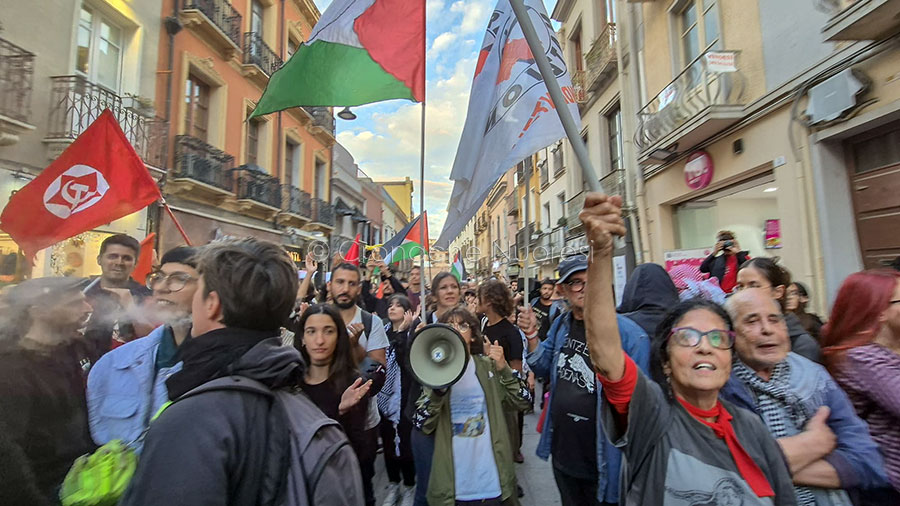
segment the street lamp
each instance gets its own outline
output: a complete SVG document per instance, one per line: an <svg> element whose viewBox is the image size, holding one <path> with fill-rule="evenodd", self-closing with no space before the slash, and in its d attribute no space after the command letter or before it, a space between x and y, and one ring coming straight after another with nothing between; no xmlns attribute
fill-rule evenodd
<svg viewBox="0 0 900 506"><path fill-rule="evenodd" d="M357 119L357 115L352 112L349 107L345 107L344 109L340 111L337 115L341 119L349 121Z"/></svg>

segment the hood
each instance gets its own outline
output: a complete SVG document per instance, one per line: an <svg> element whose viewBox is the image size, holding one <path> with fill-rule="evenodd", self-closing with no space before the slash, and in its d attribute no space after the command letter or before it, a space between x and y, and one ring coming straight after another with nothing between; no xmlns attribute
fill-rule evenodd
<svg viewBox="0 0 900 506"><path fill-rule="evenodd" d="M618 313L629 313L649 308L661 309L665 312L679 302L678 292L669 274L658 264L648 263L637 266L633 271L625 286L622 301L618 309Z"/></svg>
<svg viewBox="0 0 900 506"><path fill-rule="evenodd" d="M302 377L305 367L300 352L293 347L283 345L280 337L273 337L262 340L251 348L231 366L231 374L244 376L261 382L272 388L295 384L298 378Z"/></svg>

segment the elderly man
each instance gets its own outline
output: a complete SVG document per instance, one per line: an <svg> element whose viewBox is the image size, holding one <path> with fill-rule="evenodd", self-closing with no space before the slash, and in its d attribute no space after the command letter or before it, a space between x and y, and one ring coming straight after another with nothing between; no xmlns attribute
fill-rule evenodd
<svg viewBox="0 0 900 506"><path fill-rule="evenodd" d="M838 506L852 504L847 491L855 489L872 489L885 486L886 480L882 458L877 447L869 435L865 422L858 418L850 401L822 366L791 352L787 328L779 306L766 289L747 289L729 298L727 305L736 332L735 349L736 355L731 378L721 393L722 398L758 413L780 445L792 473L798 505Z"/></svg>

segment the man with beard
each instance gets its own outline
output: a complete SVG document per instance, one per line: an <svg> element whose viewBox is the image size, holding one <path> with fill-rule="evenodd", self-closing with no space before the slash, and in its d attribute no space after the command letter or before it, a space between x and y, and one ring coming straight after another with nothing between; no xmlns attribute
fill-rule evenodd
<svg viewBox="0 0 900 506"><path fill-rule="evenodd" d="M154 320L164 323L143 338L127 343L105 354L93 368L88 380L87 393L91 433L95 443L102 445L116 439L126 442L133 442L138 452L142 445L138 438L146 429L151 418L169 398L165 382L168 377L180 370L182 365L176 358L178 349L187 338L191 327L191 306L199 277L195 256L197 249L189 247L176 247L163 255L160 266L149 275L148 285L153 291L151 308ZM123 403L121 399L128 399L133 402Z"/></svg>
<svg viewBox="0 0 900 506"><path fill-rule="evenodd" d="M6 296L6 311L9 316L0 332L0 398L3 404L0 410L0 428L15 451L11 454L25 455L20 461L26 468L19 470L23 476L33 476L37 490L51 504L58 504L58 490L73 461L94 448L89 435L84 386L93 358L92 351L81 332L91 314L91 308L81 291L87 280L54 277L28 280L12 288Z"/></svg>
<svg viewBox="0 0 900 506"><path fill-rule="evenodd" d="M390 346L382 322L370 313L361 309L358 305L363 286L359 267L349 263L341 263L333 268L329 289L335 303L339 308L343 321L347 326L355 361L360 364L367 356L383 365L386 365L386 349ZM370 400L365 427L365 440L369 445L361 449L359 457L367 506L374 505L375 501L372 483L377 446L377 437L380 418L374 394Z"/></svg>

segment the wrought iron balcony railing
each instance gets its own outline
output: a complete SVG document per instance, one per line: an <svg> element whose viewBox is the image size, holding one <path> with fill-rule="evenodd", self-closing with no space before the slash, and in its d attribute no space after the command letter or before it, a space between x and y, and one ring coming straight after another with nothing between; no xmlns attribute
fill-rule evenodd
<svg viewBox="0 0 900 506"><path fill-rule="evenodd" d="M167 142L168 124L161 118L148 117L135 108L124 105L122 97L99 85L90 82L81 76L71 75L51 77L52 84L47 139L56 140L74 140L106 109L110 109L126 136L145 163L158 167L165 167L167 158Z"/></svg>
<svg viewBox="0 0 900 506"><path fill-rule="evenodd" d="M603 192L609 195L618 195L624 198L625 186L625 176L624 169L617 169L612 171L600 178L600 184Z"/></svg>
<svg viewBox="0 0 900 506"><path fill-rule="evenodd" d="M318 126L329 132L330 132L333 137L335 133L335 120L332 111L327 107L321 107L316 106L312 107L303 107L304 110L312 116L314 125Z"/></svg>
<svg viewBox="0 0 900 506"><path fill-rule="evenodd" d="M251 200L277 209L281 209L281 191L278 179L263 171L260 167L253 165L243 165L235 169L232 169L236 198L240 200Z"/></svg>
<svg viewBox="0 0 900 506"><path fill-rule="evenodd" d="M243 55L243 63L245 64L258 66L267 76L270 76L283 65L283 60L264 42L260 33L256 32L244 32Z"/></svg>
<svg viewBox="0 0 900 506"><path fill-rule="evenodd" d="M319 198L312 198L313 206L313 221L325 225L332 227L334 226L334 211L332 205Z"/></svg>
<svg viewBox="0 0 900 506"><path fill-rule="evenodd" d="M196 138L185 135L176 136L175 149L176 156L174 174L175 178L187 178L230 192L234 192L234 186L231 169L234 165L234 157Z"/></svg>
<svg viewBox="0 0 900 506"><path fill-rule="evenodd" d="M616 47L616 23L608 23L592 44L591 49L584 55L586 72L585 82L587 89L591 91L596 91L604 81L604 76L617 64Z"/></svg>
<svg viewBox="0 0 900 506"><path fill-rule="evenodd" d="M574 234L582 229L582 224L579 218L580 213L584 206L585 196L585 192L580 192L569 199L566 204L567 213L566 218L566 229L570 234Z"/></svg>
<svg viewBox="0 0 900 506"><path fill-rule="evenodd" d="M241 44L241 16L227 0L184 0L183 10L193 9L201 12L239 48Z"/></svg>
<svg viewBox="0 0 900 506"><path fill-rule="evenodd" d="M30 107L35 55L4 39L0 38L0 114L28 124L30 116Z"/></svg>
<svg viewBox="0 0 900 506"><path fill-rule="evenodd" d="M306 192L290 184L284 184L282 187L282 204L281 208L283 212L292 214L310 219L312 218L312 205L311 196Z"/></svg>
<svg viewBox="0 0 900 506"><path fill-rule="evenodd" d="M517 231L516 236L516 244L520 252L524 253L526 249L526 240L530 246L536 242L532 240L532 236L534 232L535 228L535 223L529 223L528 226Z"/></svg>
<svg viewBox="0 0 900 506"><path fill-rule="evenodd" d="M639 112L639 124L635 136L636 145L643 151L651 147L668 135L709 109L719 106L740 106L745 86L743 77L737 68L731 68L718 64L710 71L707 56L711 54L717 58L729 55L736 60L736 53L728 51L707 51L686 68Z"/></svg>

